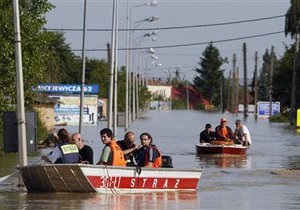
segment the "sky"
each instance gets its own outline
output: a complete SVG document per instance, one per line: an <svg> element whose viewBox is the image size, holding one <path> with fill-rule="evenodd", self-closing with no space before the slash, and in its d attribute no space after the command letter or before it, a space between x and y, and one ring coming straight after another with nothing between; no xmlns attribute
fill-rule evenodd
<svg viewBox="0 0 300 210"><path fill-rule="evenodd" d="M199 66L201 56L210 41L218 49L222 58L228 58L229 63L222 66L227 77L232 66L232 58L235 53L237 57L237 66L240 72L240 79L243 71L243 57L242 46L246 42L247 50L247 60L248 78L252 78L255 64L254 55L258 52L258 68L262 67L262 55L273 46L277 58L282 57L286 47L292 43L290 36L286 37L284 33L285 15L290 5L290 0L157 0L157 7L144 6L144 4L152 1L118 0L118 26L120 30L118 34L118 51L117 60L118 66L126 66L126 46L127 40L126 31L128 20L132 23L132 27L140 30L131 33L136 47L141 47L139 60L141 67L149 77L168 77L169 73L174 76L175 69L179 69L182 77L191 81L197 74L193 69ZM87 58L106 59L106 44L111 41L112 15L112 0L87 0L86 32L86 54ZM84 0L48 0L56 7L46 15L47 20L46 29L80 29L78 30L63 30L66 40L75 54L81 56L82 52L83 23ZM153 47L157 58L154 65L147 49ZM155 42L147 37L143 38L143 34L156 31ZM142 20L152 16L158 16L158 20L151 22ZM131 12L131 16L127 14L127 8ZM244 21L261 19L258 21ZM245 37L258 36L254 38ZM243 23L235 23L241 21Z"/></svg>

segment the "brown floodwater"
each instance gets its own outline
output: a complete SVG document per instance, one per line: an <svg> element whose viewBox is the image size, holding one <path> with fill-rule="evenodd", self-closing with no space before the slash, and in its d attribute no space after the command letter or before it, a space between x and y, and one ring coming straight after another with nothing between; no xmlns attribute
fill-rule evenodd
<svg viewBox="0 0 300 210"><path fill-rule="evenodd" d="M17 175L8 179L0 184L0 209L300 209L300 134L293 130L286 123L270 123L265 119L256 119L251 115L244 119L242 115L238 116L228 114L199 112L195 111L152 111L145 114L144 118L133 123L131 129L138 135L145 131L152 134L154 142L164 154L172 157L174 167L188 169L201 168L203 172L200 182L195 192L168 192L137 194L118 195L70 193L27 193L26 189L18 187L19 180ZM200 131L204 128L206 123L210 123L214 126L218 125L220 117L227 117L230 126L234 129L234 121L238 118L242 119L251 132L252 144L246 156L197 156L195 146L198 141ZM94 162L98 162L103 146L99 138L99 131L107 125L104 121L97 126L83 127L83 136L87 144L94 148ZM0 177L15 172L17 163L15 155L1 155L0 160ZM37 154L29 156L29 165L39 160L41 155L49 152L51 148L38 150ZM118 128L117 138L122 139L124 132L124 128ZM73 126L65 127L71 132L77 131L79 127Z"/></svg>

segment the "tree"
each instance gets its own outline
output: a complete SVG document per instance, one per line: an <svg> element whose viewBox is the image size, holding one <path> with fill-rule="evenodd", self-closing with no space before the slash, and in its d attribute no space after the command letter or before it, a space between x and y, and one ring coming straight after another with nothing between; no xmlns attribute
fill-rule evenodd
<svg viewBox="0 0 300 210"><path fill-rule="evenodd" d="M291 5L286 14L285 25L285 34L286 36L290 34L291 38L295 38L296 34L299 32L300 22L300 2L297 0L291 0L290 3Z"/></svg>
<svg viewBox="0 0 300 210"><path fill-rule="evenodd" d="M89 84L99 84L100 90L99 94L99 98L108 98L109 84L109 73L110 75L109 65L106 60L102 59L101 60L93 59L87 59L86 62L86 83Z"/></svg>
<svg viewBox="0 0 300 210"><path fill-rule="evenodd" d="M295 45L295 49L293 67L292 79L291 98L291 103L290 108L291 106L290 119L290 125L294 125L295 124L295 120L296 110L295 112L296 106L296 95L297 79L296 81L297 73L297 69L299 57L299 54L298 49L299 45L300 15L300 2L297 0L291 0L291 5L286 14L285 34L286 36L290 34L292 38L296 37Z"/></svg>
<svg viewBox="0 0 300 210"><path fill-rule="evenodd" d="M260 74L258 78L258 99L264 101L269 101L269 94L270 78L271 60L271 55L268 50L267 48L262 58L263 59L263 63L262 68L260 72ZM274 53L273 62L273 68L275 71L277 64L277 59ZM274 80L272 84L273 86L274 84Z"/></svg>
<svg viewBox="0 0 300 210"><path fill-rule="evenodd" d="M195 89L199 91L211 104L217 105L221 103L221 88L220 90L223 77L223 70L220 69L221 67L228 60L221 57L220 56L219 51L218 49L214 47L212 43L210 43L203 53L201 59L200 57L200 62L198 62L198 63L200 67L195 69L195 71L200 75L193 78L193 84L195 88Z"/></svg>
<svg viewBox="0 0 300 210"><path fill-rule="evenodd" d="M52 32L45 32L45 34L48 38L47 46L45 49L44 55L47 56L46 65L46 73L47 77L45 77L43 83L52 83L73 84L80 84L82 75L82 58L75 56L71 49L69 45L65 43L65 38L62 33Z"/></svg>
<svg viewBox="0 0 300 210"><path fill-rule="evenodd" d="M32 88L33 87L47 76L46 71L46 65L48 56L45 56L45 50L47 47L48 37L43 28L46 22L45 13L52 9L54 7L46 0L32 1L24 0L20 2L20 11L21 37L23 69L24 85L25 105L28 109L32 103L34 95ZM0 98L1 102L0 115L2 115L3 111L15 110L16 98L16 86L15 82L16 74L14 48L15 50L14 41L13 7L13 4L11 0L0 0L0 43L1 47L0 56L1 57L0 64Z"/></svg>
<svg viewBox="0 0 300 210"><path fill-rule="evenodd" d="M280 59L278 68L274 70L274 74L273 81L274 82L273 89L273 95L275 99L276 100L280 101L282 107L289 107L290 105L291 99L290 92L292 84L291 85L291 80L293 69L293 65L294 47L290 47L292 48L286 48L286 50L282 58Z"/></svg>

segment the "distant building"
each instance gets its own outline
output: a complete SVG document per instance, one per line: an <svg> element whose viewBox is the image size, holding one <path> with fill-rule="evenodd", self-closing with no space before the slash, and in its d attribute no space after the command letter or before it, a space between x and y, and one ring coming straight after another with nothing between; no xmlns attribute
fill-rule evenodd
<svg viewBox="0 0 300 210"><path fill-rule="evenodd" d="M179 85L178 87L173 87L169 85L166 85L159 84L155 85L147 85L148 90L152 93L153 99L151 103L151 108L154 109L170 109L171 107L170 103L175 99L186 100L188 100L189 104L189 109L198 109L202 105L209 105L209 103L207 99L206 99L198 92L192 87L190 86L187 87L183 85ZM156 100L159 99L161 100Z"/></svg>
<svg viewBox="0 0 300 210"><path fill-rule="evenodd" d="M33 109L37 112L39 117L41 121L45 126L48 132L54 131L53 130L55 126L54 119L54 108L55 104L59 101L57 99L49 98L47 94L38 94L34 101Z"/></svg>

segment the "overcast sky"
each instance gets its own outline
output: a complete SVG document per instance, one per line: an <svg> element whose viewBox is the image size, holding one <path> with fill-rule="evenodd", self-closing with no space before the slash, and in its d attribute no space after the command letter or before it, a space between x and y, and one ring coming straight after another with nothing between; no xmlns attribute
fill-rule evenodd
<svg viewBox="0 0 300 210"><path fill-rule="evenodd" d="M252 77L254 66L254 53L258 52L260 68L262 63L262 56L266 50L274 46L276 55L280 58L285 50L285 45L289 45L293 42L290 37L285 37L283 32L285 20L284 16L290 5L290 0L176 0L157 0L158 4L156 7L138 6L151 1L141 1L123 0L118 2L119 10L118 14L119 20L119 29L126 29L127 23L127 3L132 12L131 22L134 23L154 15L159 15L159 20L152 22L143 22L138 25L137 29L151 29L135 32L135 37L139 37L155 29L158 33L154 42L146 38L139 42L138 47L153 47L158 58L156 62L163 65L159 67L154 67L146 72L151 76L167 76L166 71L174 71L176 67L180 66L183 73L187 79L191 80L196 75L192 68L197 67L203 52L209 42L217 42L213 45L220 50L220 56L229 58L229 64L223 66L227 75L232 66L232 57L235 52L237 59L237 65L242 75L242 48L244 41L247 45L247 55L248 77ZM50 0L56 7L47 16L47 28L66 29L83 29L83 0ZM112 0L87 0L87 29L111 29L112 23ZM86 35L86 54L88 58L106 59L106 44L111 40L111 33L107 31L88 31ZM70 44L76 55L81 55L82 43L82 31L65 31L66 42ZM126 66L126 51L121 49L118 53L118 66ZM120 30L118 48L126 48L126 32ZM141 58L143 66L150 62L149 54L144 49ZM253 20L268 17L274 17L267 20L230 24L225 23L248 20ZM254 38L240 39L241 38L271 33L275 34L267 35ZM186 46L173 47L177 45L188 45ZM238 39L234 41L225 41L231 39ZM135 38L136 42L141 39Z"/></svg>

